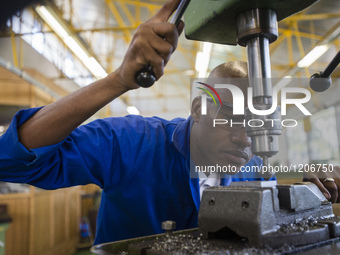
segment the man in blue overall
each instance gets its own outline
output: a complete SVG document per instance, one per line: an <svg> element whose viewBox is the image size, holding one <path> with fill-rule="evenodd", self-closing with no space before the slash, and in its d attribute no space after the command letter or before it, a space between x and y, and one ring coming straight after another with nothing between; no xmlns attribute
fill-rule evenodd
<svg viewBox="0 0 340 255"><path fill-rule="evenodd" d="M120 118L108 118L94 121L86 125L78 126L104 106L127 91L138 88L134 78L137 71L150 63L157 79L161 78L165 66L176 47L178 38L183 29L183 22L177 27L167 21L178 5L180 0L168 0L156 15L137 29L121 66L106 77L93 83L58 101L42 108L27 109L17 113L6 133L0 137L0 181L27 183L45 189L55 189L72 186L93 183L101 187L103 191L98 217L95 244L160 233L162 220L176 220L177 229L182 229L196 227L201 192L206 186L230 184L230 178L220 178L225 176L218 175L211 178L190 178L190 160L199 165L200 157L212 155L225 163L240 168L243 164L254 165L261 165L261 159L251 156L250 141L243 128L237 130L219 129L215 135L204 136L213 116L200 114L200 100L193 101L192 114L188 119L178 118L170 121L155 117L128 116ZM219 66L212 73L212 77L246 78L245 63L233 62ZM225 92L221 94L222 101L232 104L231 93ZM225 149L218 145L223 136ZM208 102L208 111L214 106ZM195 148L190 157L190 147ZM239 87L245 92L245 86Z"/></svg>

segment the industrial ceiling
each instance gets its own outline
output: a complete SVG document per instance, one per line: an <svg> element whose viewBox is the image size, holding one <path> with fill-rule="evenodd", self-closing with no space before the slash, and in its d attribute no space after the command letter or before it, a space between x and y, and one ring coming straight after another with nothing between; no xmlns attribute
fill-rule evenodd
<svg viewBox="0 0 340 255"><path fill-rule="evenodd" d="M77 38L90 54L94 57L107 73L113 71L120 65L136 27L156 13L165 1L159 0L55 0L55 6L51 7L58 16L65 21L68 31ZM322 0L301 12L285 19L279 23L279 35L278 40L270 45L272 72L272 77L278 78L289 77L300 77L309 78L314 72L323 70L340 48L339 36L340 32L340 1L334 0ZM143 88L129 92L122 96L121 100L113 103L105 110L104 116L121 116L127 114L125 106L135 106L143 116L158 116L169 119L176 117L188 117L190 108L190 78L199 77L195 65L197 52L203 50L204 43L188 40L182 35L177 49L165 70L165 75L152 87L148 89ZM41 17L34 8L25 10L33 15L33 21L27 22L24 13L18 14L21 23L26 24L25 29L21 27L14 32L10 29L1 33L1 40L9 40L27 35L39 35L45 38L55 34L50 26L46 25ZM207 63L207 74L216 66L226 61L237 60L246 60L246 48L239 46L232 46L213 44ZM10 62L16 68L24 71L27 66L38 70L44 68L38 64L34 66L28 60L32 58L32 52L21 48L14 50L4 50L5 41L0 41L0 57ZM62 62L61 64L53 63L59 69L50 75L45 71L41 72L57 84L61 84L67 90L70 85L74 91L74 85L82 74L71 75ZM298 66L299 62L312 50L317 46L327 44L327 49L322 56L308 67ZM340 76L339 67L331 76L336 77ZM13 113L4 107L0 114ZM74 84L62 82L67 79L75 80ZM6 84L6 77L1 76L1 82ZM36 23L41 25L41 29L37 29ZM25 59L27 64L23 61L19 62L21 58ZM5 107L9 106L0 102ZM40 46L35 45L35 49ZM15 52L20 52L17 56ZM17 107L22 104L12 106Z"/></svg>

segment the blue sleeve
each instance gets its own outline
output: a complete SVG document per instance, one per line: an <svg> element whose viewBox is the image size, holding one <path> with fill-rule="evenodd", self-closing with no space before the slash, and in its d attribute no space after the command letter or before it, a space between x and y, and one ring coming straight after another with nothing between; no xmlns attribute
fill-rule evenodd
<svg viewBox="0 0 340 255"><path fill-rule="evenodd" d="M129 175L129 171L133 168L133 163L138 154L138 150L145 150L146 145L145 141L145 125L143 121L136 121L135 118L110 118L102 120L97 120L85 125L81 126L72 132L70 136L60 143L53 145L30 150L26 149L18 140L17 128L41 108L22 110L16 114L6 133L0 137L0 180L9 182L26 183L45 189L52 189L92 183L96 184L102 188L106 188L118 185L122 179Z"/></svg>
<svg viewBox="0 0 340 255"><path fill-rule="evenodd" d="M251 160L236 174L231 176L231 180L232 182L245 181L265 181L262 177L259 171L262 168L263 162L261 158L257 156L253 156ZM271 177L270 181L276 180L276 176L274 175L275 176Z"/></svg>

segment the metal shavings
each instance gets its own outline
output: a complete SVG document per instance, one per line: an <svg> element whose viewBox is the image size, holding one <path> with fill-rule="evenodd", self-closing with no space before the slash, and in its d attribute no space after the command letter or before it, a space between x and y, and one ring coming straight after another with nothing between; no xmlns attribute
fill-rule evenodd
<svg viewBox="0 0 340 255"><path fill-rule="evenodd" d="M316 227L316 225L318 222L318 218L315 218L311 216L310 217L301 219L297 219L293 222L291 223L285 223L281 225L278 231L282 233L304 232L305 232Z"/></svg>
<svg viewBox="0 0 340 255"><path fill-rule="evenodd" d="M229 247L221 247L212 241L202 240L202 236L196 237L189 235L180 234L176 236L168 236L164 238L160 239L150 247L151 251L155 254L162 254L181 255L185 254L192 255L256 255L267 255L280 254L275 252L270 248L259 249L254 247L250 247L245 243L235 249L234 245L229 245Z"/></svg>
<svg viewBox="0 0 340 255"><path fill-rule="evenodd" d="M157 251L168 252L172 252L169 254L209 254L208 252L210 247L210 243L203 243L203 242L200 237L195 238L189 234L182 234L178 235L172 236L167 235L166 237L159 240L151 246L151 250Z"/></svg>

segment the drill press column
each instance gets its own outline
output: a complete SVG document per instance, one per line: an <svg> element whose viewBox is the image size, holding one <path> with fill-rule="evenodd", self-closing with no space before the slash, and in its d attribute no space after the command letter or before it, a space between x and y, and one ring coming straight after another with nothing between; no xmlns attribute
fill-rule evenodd
<svg viewBox="0 0 340 255"><path fill-rule="evenodd" d="M277 29L277 21L276 12L270 9L261 9L258 8L242 12L236 17L238 44L247 47L249 83L253 90L253 104L256 110L266 110L271 108L272 102L271 66L270 63L269 44L277 39L278 34ZM267 121L274 119L281 119L278 107L273 114L267 115L255 115L247 108L245 112L246 122L256 119L259 125L247 125L246 130L248 135L252 140L252 150L254 154L262 157L265 165L269 164L269 158L277 153L279 149L278 141L278 137L281 133L280 121ZM263 176L270 179L271 174Z"/></svg>

